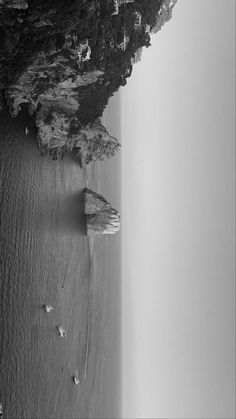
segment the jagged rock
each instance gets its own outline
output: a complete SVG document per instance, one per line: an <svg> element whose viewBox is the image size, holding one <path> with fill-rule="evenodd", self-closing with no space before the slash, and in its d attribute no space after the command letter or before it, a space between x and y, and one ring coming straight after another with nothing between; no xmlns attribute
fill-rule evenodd
<svg viewBox="0 0 236 419"><path fill-rule="evenodd" d="M84 210L86 217L86 221L87 235L106 234L113 234L120 230L120 216L118 211L111 207L111 204L105 200L102 196L91 190L85 187L84 194Z"/></svg>
<svg viewBox="0 0 236 419"><path fill-rule="evenodd" d="M84 192L85 214L93 214L97 212L102 210L106 210L111 208L111 204L105 200L103 196L98 194L87 188L85 188Z"/></svg>
<svg viewBox="0 0 236 419"><path fill-rule="evenodd" d="M29 111L32 115L36 111L37 138L40 149L44 151L49 151L56 156L66 151L70 151L74 148L80 148L86 162L94 160L108 158L114 155L116 151L120 148L120 144L114 137L110 136L99 120L81 127L76 114L79 108L78 93L79 87L93 85L103 75L102 71L96 70L81 75L77 75L76 71L65 65L65 75L62 70L60 73L61 80L59 83L55 83L56 73L54 65L48 66L45 57L42 56L34 61L28 69L18 78L17 82L11 85L6 89L5 94L10 112L13 117L17 115L21 109L22 104L26 103L30 104ZM42 88L42 93L34 91L39 87L40 80L46 80ZM48 76L50 80L51 87L48 85ZM63 63L63 56L59 57Z"/></svg>
<svg viewBox="0 0 236 419"><path fill-rule="evenodd" d="M163 0L162 4L156 19L156 23L154 27L152 28L151 32L154 33L159 32L157 31L161 30L162 26L172 18L172 10L175 5L177 1L178 0Z"/></svg>
<svg viewBox="0 0 236 419"><path fill-rule="evenodd" d="M26 71L19 76L16 82L10 84L5 90L5 94L10 112L13 117L17 116L23 103L30 104L29 111L31 114L39 110L40 114L39 119L47 117L55 111L71 115L75 115L79 108L78 93L78 89L82 86L88 86L95 83L104 72L97 70L85 73L82 75L78 74L78 68L71 68L69 64L70 59L66 60L62 55L57 56L57 60L50 64L43 53L38 58L33 61Z"/></svg>
<svg viewBox="0 0 236 419"><path fill-rule="evenodd" d="M101 117L110 97L122 86L126 84L126 79L132 74L132 65L141 58L142 48L150 46L150 37L148 32L155 32L170 17L175 0L69 0L49 0L45 1L27 0L0 0L0 90L4 89L4 96L12 116L16 117L24 103L28 105L29 113L35 115L39 147L56 157L73 148L80 148L84 154L86 162L112 156L119 148L119 143L109 135L104 127L98 122Z"/></svg>
<svg viewBox="0 0 236 419"><path fill-rule="evenodd" d="M59 56L56 64L55 63L48 65L47 59L41 54L18 79L16 83L12 84L6 89L5 94L10 113L14 118L18 114L23 103L29 104L29 114L36 113L37 138L40 149L57 157L75 148L80 149L86 163L96 159L103 160L112 156L120 147L119 143L114 137L110 136L99 120L93 122L81 127L77 113L80 106L78 98L78 90L83 86L88 87L95 84L102 76L103 72L99 70L94 70L81 75L77 73L77 69L65 65L64 70L55 71L57 66L66 62L62 55ZM42 79L44 82L39 92L39 90ZM55 79L59 77L61 81L57 83Z"/></svg>
<svg viewBox="0 0 236 419"><path fill-rule="evenodd" d="M51 112L51 121L45 120L42 118L38 118L42 115L40 111L37 116L36 123L38 130L38 141L40 150L44 154L48 152L56 157L63 156L64 153L74 150L79 152L80 156L84 159L85 163L88 163L95 160L103 160L111 157L119 150L121 145L116 138L109 135L105 127L101 123L99 119L81 128L77 124L76 118L70 117L68 115L56 112Z"/></svg>
<svg viewBox="0 0 236 419"><path fill-rule="evenodd" d="M120 149L121 145L115 137L109 135L105 127L101 123L99 119L93 123L91 123L80 129L77 138L73 144L73 148L79 148L84 158L86 163L87 163L93 160L104 160L104 158L110 158Z"/></svg>

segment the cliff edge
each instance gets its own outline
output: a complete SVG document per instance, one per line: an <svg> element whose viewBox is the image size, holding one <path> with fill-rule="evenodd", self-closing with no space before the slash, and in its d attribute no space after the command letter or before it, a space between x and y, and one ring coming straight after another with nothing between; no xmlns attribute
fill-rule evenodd
<svg viewBox="0 0 236 419"><path fill-rule="evenodd" d="M85 155L86 162L111 157L121 146L110 136L100 122L101 117L109 99L120 87L125 85L132 72L133 64L141 59L142 48L150 46L150 33L156 32L172 16L172 8L177 0L68 0L0 0L0 87L12 117L17 116L23 104L28 106L29 113L35 116L38 143L40 148L52 154L55 159L73 148L79 147ZM93 144L89 130L95 134ZM87 147L84 141L88 141Z"/></svg>

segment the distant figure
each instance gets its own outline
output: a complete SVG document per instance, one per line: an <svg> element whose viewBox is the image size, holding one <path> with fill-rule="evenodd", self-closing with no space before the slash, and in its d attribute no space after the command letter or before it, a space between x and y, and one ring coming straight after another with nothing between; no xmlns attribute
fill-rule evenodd
<svg viewBox="0 0 236 419"><path fill-rule="evenodd" d="M53 309L54 308L50 305L44 305L45 311L48 313L50 313Z"/></svg>
<svg viewBox="0 0 236 419"><path fill-rule="evenodd" d="M57 326L57 327L59 333L62 338L66 337L66 330L61 326Z"/></svg>
<svg viewBox="0 0 236 419"><path fill-rule="evenodd" d="M75 385L79 385L80 381L79 378L78 371L76 371L74 376L73 377L73 381Z"/></svg>
<svg viewBox="0 0 236 419"><path fill-rule="evenodd" d="M27 125L25 128L25 132L24 130L26 137L28 135L29 131Z"/></svg>

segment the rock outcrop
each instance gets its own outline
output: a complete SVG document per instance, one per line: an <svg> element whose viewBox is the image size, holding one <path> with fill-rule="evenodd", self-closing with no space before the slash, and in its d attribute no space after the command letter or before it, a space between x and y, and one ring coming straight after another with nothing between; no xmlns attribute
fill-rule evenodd
<svg viewBox="0 0 236 419"><path fill-rule="evenodd" d="M162 26L172 18L172 11L177 1L178 0L163 0L162 4L157 16L155 25L151 30L152 33L155 33L161 30Z"/></svg>
<svg viewBox="0 0 236 419"><path fill-rule="evenodd" d="M46 121L42 118L40 119L41 112L39 112L36 120L36 124L39 129L38 134L38 143L42 154L49 153L55 158L62 157L64 154L74 150L83 156L85 163L88 163L94 160L103 160L112 157L120 148L120 144L116 138L109 135L105 127L101 123L99 119L82 127L76 127L76 120L72 131L69 124L73 122L73 119L65 115L59 117L57 112L53 112L51 121Z"/></svg>
<svg viewBox="0 0 236 419"><path fill-rule="evenodd" d="M112 136L110 136L106 129L99 120L96 121L85 126L80 129L77 139L73 143L73 148L79 148L84 158L86 163L87 163L93 160L102 160L112 157L120 148L120 144L116 138Z"/></svg>
<svg viewBox="0 0 236 419"><path fill-rule="evenodd" d="M2 90L11 114L14 118L20 112L22 105L27 104L29 113L35 115L39 148L49 151L55 158L74 147L80 147L84 155L86 162L111 156L119 149L118 142L111 138L99 121L110 97L122 86L126 84L127 78L132 74L132 64L141 58L142 48L150 45L150 32L155 32L170 16L175 0L68 0L0 0L0 91Z"/></svg>
<svg viewBox="0 0 236 419"><path fill-rule="evenodd" d="M113 234L120 230L120 216L118 211L111 207L111 204L105 200L102 196L91 190L85 187L84 194L84 210L86 217L86 223L87 235L108 234Z"/></svg>

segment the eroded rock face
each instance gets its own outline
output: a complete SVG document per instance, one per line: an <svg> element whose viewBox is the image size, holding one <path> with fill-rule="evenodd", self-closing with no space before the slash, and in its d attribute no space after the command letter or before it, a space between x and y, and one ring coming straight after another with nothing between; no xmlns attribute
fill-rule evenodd
<svg viewBox="0 0 236 419"><path fill-rule="evenodd" d="M84 127L80 129L77 138L73 143L73 148L79 148L81 151L86 163L88 163L93 160L103 160L111 157L120 149L121 145L115 137L109 135L105 127L101 124L100 120L95 121L95 122L88 124Z"/></svg>
<svg viewBox="0 0 236 419"><path fill-rule="evenodd" d="M86 221L87 235L106 234L113 234L120 230L120 216L118 211L111 207L111 204L105 200L105 198L93 191L89 189L85 188L84 193L84 209L86 216Z"/></svg>
<svg viewBox="0 0 236 419"><path fill-rule="evenodd" d="M105 200L103 196L98 194L87 188L85 188L84 193L84 197L85 213L88 214L93 214L99 211L106 210L111 208L111 204Z"/></svg>
<svg viewBox="0 0 236 419"><path fill-rule="evenodd" d="M154 33L159 32L157 31L161 30L162 26L172 18L172 11L177 1L178 0L163 0L162 4L157 17L155 26L152 28L151 32Z"/></svg>
<svg viewBox="0 0 236 419"><path fill-rule="evenodd" d="M53 111L51 114L51 121L45 120L40 110L37 116L36 123L39 130L38 133L38 143L42 154L49 153L56 158L60 157L74 149L81 155L86 163L96 160L103 160L111 157L120 149L121 145L115 137L110 136L105 127L101 123L99 119L94 122L82 127L79 126L75 117Z"/></svg>
<svg viewBox="0 0 236 419"><path fill-rule="evenodd" d="M12 116L17 116L23 104L27 104L29 113L35 115L39 147L51 153L55 158L75 147L81 149L87 163L92 160L110 157L119 149L118 142L113 139L99 121L110 97L122 86L126 84L127 78L131 76L133 64L139 60L142 54L142 48L150 45L150 32L154 32L160 28L164 22L170 18L173 6L176 0L77 0L0 0L0 91L4 90L4 96Z"/></svg>

